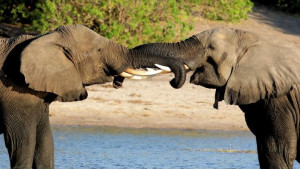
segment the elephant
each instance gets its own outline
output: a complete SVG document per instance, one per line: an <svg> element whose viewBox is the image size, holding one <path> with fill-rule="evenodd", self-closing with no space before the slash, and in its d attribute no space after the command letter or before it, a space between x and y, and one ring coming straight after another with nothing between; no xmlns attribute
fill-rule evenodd
<svg viewBox="0 0 300 169"><path fill-rule="evenodd" d="M68 102L84 100L89 95L84 87L95 84L101 84L112 81L113 77L120 74L129 77L141 77L145 75L149 75L149 71L141 71L135 75L134 69L143 68L155 68L155 63L170 66L176 77L169 81L174 88L179 88L184 84L186 71L182 62L177 59L169 57L159 57L150 55L129 49L102 36L82 25L69 25L62 26L48 33L34 36L29 35L25 35L9 38L0 39L0 75L1 79L0 86L0 134L4 134L5 144L8 150L11 168L20 168L24 169L35 168L49 169L54 168L54 160L53 139L50 127L49 118L49 105L54 101ZM133 73L123 72L127 70Z"/></svg>
<svg viewBox="0 0 300 169"><path fill-rule="evenodd" d="M238 29L226 27L219 27L204 31L189 38L183 41L175 43L154 43L144 44L136 47L132 50L142 51L151 55L175 57L185 63L194 72L190 78L190 83L208 88L215 89L215 103L212 105L218 110L218 102L223 101L231 105L237 105L244 113L247 125L256 138L259 163L261 168L292 168L295 159L300 163L300 143L299 139L300 125L300 57L299 52L290 49L277 44L277 45L254 33ZM161 67L167 71L169 69Z"/></svg>

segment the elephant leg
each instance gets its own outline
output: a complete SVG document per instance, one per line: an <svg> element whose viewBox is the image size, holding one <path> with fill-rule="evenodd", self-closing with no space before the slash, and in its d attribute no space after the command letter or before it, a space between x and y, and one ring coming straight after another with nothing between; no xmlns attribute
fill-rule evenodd
<svg viewBox="0 0 300 169"><path fill-rule="evenodd" d="M37 132L36 137L37 141L34 156L33 168L36 169L53 169L54 167L54 150L53 139L49 121L49 111L48 107L47 110L42 113L40 122L39 123L37 127Z"/></svg>
<svg viewBox="0 0 300 169"><path fill-rule="evenodd" d="M10 161L11 168L32 169L36 150L37 137L37 133L40 132L39 126L41 123L42 113L49 109L44 105L44 100L32 94L10 91L10 97L5 98L0 96L0 108L2 112L3 128L4 137L6 146L8 150Z"/></svg>
<svg viewBox="0 0 300 169"><path fill-rule="evenodd" d="M6 129L4 133L5 143L8 150L10 161L11 168L16 169L31 169L32 167L34 151L35 151L35 147L36 141L35 136L36 132L35 127L31 126L29 130L28 125L25 126L19 123L19 125L13 125L9 128ZM28 132L30 129L30 135ZM20 133L25 133L23 134Z"/></svg>
<svg viewBox="0 0 300 169"><path fill-rule="evenodd" d="M257 146L260 165L262 169L266 168L279 169L291 169L293 168L293 164L296 157L296 146L295 141L285 138L285 139L272 136L268 136L264 137L257 137ZM280 141L276 141L279 140L280 138Z"/></svg>
<svg viewBox="0 0 300 169"><path fill-rule="evenodd" d="M258 154L261 169L271 168L274 169L289 169L293 168L293 163L296 157L297 153L297 132L295 127L293 106L292 106L286 102L285 98L278 98L278 99L271 101L267 103L260 102L249 106L240 106L245 113L246 122L251 131L253 132L256 137Z"/></svg>

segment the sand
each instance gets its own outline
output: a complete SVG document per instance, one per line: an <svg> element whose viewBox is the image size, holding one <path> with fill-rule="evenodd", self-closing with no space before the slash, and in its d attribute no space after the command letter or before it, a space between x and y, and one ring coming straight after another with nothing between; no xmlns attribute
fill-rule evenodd
<svg viewBox="0 0 300 169"><path fill-rule="evenodd" d="M193 85L188 82L192 73L188 73L186 85L179 89L174 89L170 86L168 81L173 78L173 74L165 74L141 81L133 80L125 80L122 89L114 89L111 83L100 85L95 85L87 87L89 98L83 101L67 103L55 102L50 105L50 120L52 125L83 125L119 127L130 128L159 128L182 129L218 130L231 131L249 131L244 118L244 114L237 106L227 105L223 102L219 102L219 110L213 109L214 95L215 90ZM211 21L198 17L194 21L196 24L194 29L189 35L196 34L208 29L216 27L225 26L251 31L263 36L267 39L281 45L290 47L298 51L300 47L300 18L269 10L262 7L255 7L253 13L249 15L249 19L238 23L229 23Z"/></svg>

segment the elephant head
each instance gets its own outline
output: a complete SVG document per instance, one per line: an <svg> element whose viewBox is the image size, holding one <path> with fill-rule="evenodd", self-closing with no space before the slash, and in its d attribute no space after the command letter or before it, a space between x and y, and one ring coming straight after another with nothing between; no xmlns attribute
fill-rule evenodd
<svg viewBox="0 0 300 169"><path fill-rule="evenodd" d="M215 103L215 107L217 107L217 102L223 100L229 104L242 105L254 103L263 99L268 99L272 97L278 97L287 94L291 89L294 84L300 82L300 76L299 67L300 61L296 53L281 46L277 46L261 38L257 35L253 33L241 30L229 28L217 28L215 29L209 30L196 35L199 40L204 45L204 54L201 58L201 61L191 78L191 83L208 87L216 88Z"/></svg>
<svg viewBox="0 0 300 169"><path fill-rule="evenodd" d="M254 103L262 99L267 99L271 97L277 97L285 94L290 91L294 83L300 83L300 69L299 71L300 60L293 51L272 44L264 40L257 35L246 31L230 28L221 27L209 30L203 32L195 35L183 41L176 43L160 43L144 44L133 49L140 50L157 55L175 57L179 59L187 65L191 70L195 70L189 82L209 88L216 88L215 102L214 107L218 107L218 101L224 100L229 104L241 105Z"/></svg>
<svg viewBox="0 0 300 169"><path fill-rule="evenodd" d="M0 52L1 56L0 65L4 74L10 79L20 85L24 85L35 90L55 94L60 101L72 101L86 99L87 93L84 87L93 84L99 84L111 81L113 76L120 74L128 68L136 68L155 67L154 63L170 66L176 77L171 81L171 85L176 88L180 87L184 84L185 78L185 70L181 62L173 58L159 57L138 51L134 51L113 42L82 25L73 25L69 26L62 26L51 32L44 35L36 36L22 36L1 41ZM129 77L135 76L125 73Z"/></svg>

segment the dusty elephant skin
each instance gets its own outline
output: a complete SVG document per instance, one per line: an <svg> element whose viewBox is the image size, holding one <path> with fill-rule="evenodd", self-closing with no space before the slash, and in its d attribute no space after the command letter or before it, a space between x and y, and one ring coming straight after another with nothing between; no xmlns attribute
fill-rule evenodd
<svg viewBox="0 0 300 169"><path fill-rule="evenodd" d="M112 42L89 29L80 25L74 25L70 26L63 26L45 35L33 36L25 35L8 39L0 39L0 66L1 70L0 75L1 79L0 88L0 132L4 134L5 143L9 153L10 162L12 168L20 168L24 169L37 168L54 168L53 140L49 122L49 107L50 103L56 100L64 102L83 100L87 97L87 92L85 86L96 84L101 84L112 80L112 76L117 75L127 68L152 67L157 63L170 66L175 75L171 83L173 87L178 88L182 86L185 80L185 70L183 64L179 61L172 58L166 58L153 56L130 50L122 46Z"/></svg>
<svg viewBox="0 0 300 169"><path fill-rule="evenodd" d="M133 50L138 50L145 51L149 54L153 54L163 56L174 56L180 59L191 68L194 72L191 77L190 82L204 87L216 89L214 107L218 109L218 102L224 100L227 104L238 105L245 114L246 121L249 128L256 137L257 143L258 155L261 168L292 168L294 160L300 161L299 139L300 103L300 55L296 52L284 47L273 44L265 40L253 33L241 30L223 27L209 30L199 33L184 41L176 43L159 43L145 44L137 47Z"/></svg>

